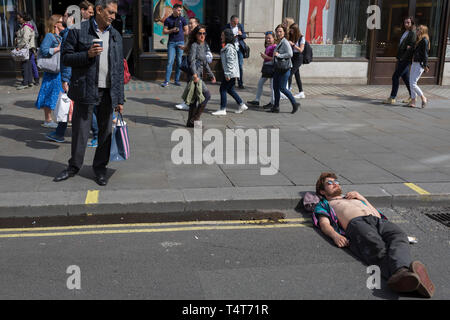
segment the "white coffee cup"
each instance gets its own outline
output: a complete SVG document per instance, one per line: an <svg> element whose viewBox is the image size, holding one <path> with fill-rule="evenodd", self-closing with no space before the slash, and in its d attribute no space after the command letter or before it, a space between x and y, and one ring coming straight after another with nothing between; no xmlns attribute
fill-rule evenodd
<svg viewBox="0 0 450 320"><path fill-rule="evenodd" d="M99 44L101 48L102 46L103 48L103 40L99 39L94 39L93 42L93 44Z"/></svg>

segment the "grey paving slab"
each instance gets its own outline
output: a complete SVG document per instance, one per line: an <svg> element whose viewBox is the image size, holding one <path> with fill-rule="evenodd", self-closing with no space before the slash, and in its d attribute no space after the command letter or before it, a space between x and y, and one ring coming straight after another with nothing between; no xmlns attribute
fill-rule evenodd
<svg viewBox="0 0 450 320"><path fill-rule="evenodd" d="M389 92L389 87L343 86L305 86L307 99L301 101L301 110L295 115L288 114L291 108L287 101L283 101L281 114L268 114L261 109L251 109L243 114L234 114L235 104L231 101L227 117L215 117L210 114L218 109L219 97L218 86L210 86L213 97L202 118L205 130L216 128L222 132L226 129L280 129L279 158L280 172L273 176L261 176L261 164L187 165L176 166L172 161L172 150L178 141L170 141L173 131L184 128L188 113L174 109L175 104L181 102L182 87L163 89L156 83L138 82L128 87L125 118L129 126L132 158L125 162L111 164L108 173L111 181L105 189L95 185L91 166L95 150L87 149L84 166L79 176L59 184L52 183L53 177L66 167L70 154L71 128L67 131L65 144L58 144L44 139L49 129L42 128L43 112L33 108L37 90L23 92L19 95L0 84L2 107L0 118L0 193L35 193L42 196L40 200L29 196L30 205L48 202L51 209L53 192L64 192L70 195L85 195L88 190L100 190L102 199L110 199L104 206L115 206L114 197L122 191L127 195L124 201L128 205L142 197L153 197L163 203L164 199L154 192L161 190L183 191L184 208L199 209L208 207L208 200L220 201L222 196L239 199L241 205L250 206L244 199L260 201L265 207L270 201L261 189L273 190L274 203L284 204L294 199L291 190L301 190L313 185L322 171L336 171L346 189L358 188L376 201L389 201L398 196L408 200L417 197L417 193L404 186L405 181L430 187L431 198L446 197L445 189L450 181L449 135L450 131L450 103L446 100L448 88L433 88L441 98L432 100L429 107L425 110L383 105L378 100ZM245 102L254 98L252 87L239 93ZM82 198L79 203L73 202L72 212L81 212L86 209ZM263 194L260 200L245 188L255 188L254 192ZM248 141L242 151L249 151ZM144 210L145 205L141 204L136 210ZM210 142L201 141L203 148ZM224 152L230 152L229 146L225 146ZM170 210L178 208L176 202ZM267 89L263 98L269 97ZM229 208L239 208L230 203ZM158 209L155 204L150 210ZM223 194L217 195L219 189Z"/></svg>

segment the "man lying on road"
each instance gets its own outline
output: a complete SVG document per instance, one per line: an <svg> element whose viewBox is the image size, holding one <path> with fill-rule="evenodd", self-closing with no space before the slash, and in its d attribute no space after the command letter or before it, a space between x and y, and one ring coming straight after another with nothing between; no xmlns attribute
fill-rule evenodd
<svg viewBox="0 0 450 320"><path fill-rule="evenodd" d="M334 173L322 173L316 184L316 193L323 198L316 206L313 215L313 222L324 234L331 238L338 247L342 248L347 247L366 264L379 266L383 275L388 281L388 286L395 292L417 292L421 295L429 298L433 296L435 288L427 273L425 266L420 261L412 261L407 235L396 225L390 222L358 192L350 192L342 197L342 189Z"/></svg>

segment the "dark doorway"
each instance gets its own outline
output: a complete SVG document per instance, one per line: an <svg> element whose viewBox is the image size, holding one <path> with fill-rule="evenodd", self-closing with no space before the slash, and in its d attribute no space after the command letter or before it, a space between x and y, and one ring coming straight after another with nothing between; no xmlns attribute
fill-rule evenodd
<svg viewBox="0 0 450 320"><path fill-rule="evenodd" d="M207 27L208 38L208 42L212 52L219 53L221 49L221 32L222 30L228 22L229 18L227 16L228 0L209 0L205 2L205 23Z"/></svg>
<svg viewBox="0 0 450 320"><path fill-rule="evenodd" d="M64 15L65 12L68 6L69 7L71 5L80 5L78 4L82 1L81 0L77 1L71 0L55 0L51 1L51 10L52 14L59 14Z"/></svg>

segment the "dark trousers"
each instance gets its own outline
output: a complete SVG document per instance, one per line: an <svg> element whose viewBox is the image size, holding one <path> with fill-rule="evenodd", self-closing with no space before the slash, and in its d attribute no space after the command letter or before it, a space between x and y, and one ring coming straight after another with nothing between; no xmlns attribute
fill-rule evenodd
<svg viewBox="0 0 450 320"><path fill-rule="evenodd" d="M289 77L289 81L288 83L290 89L292 86L292 81L294 75L298 86L299 92L303 92L303 89L299 70L303 62L303 56L300 52L295 52L292 59L293 66L291 70L291 73Z"/></svg>
<svg viewBox="0 0 450 320"><path fill-rule="evenodd" d="M31 57L31 50L30 53L30 59L27 60L22 62L21 66L22 68L22 72L23 80L22 85L26 86L32 84L33 82L33 75Z"/></svg>
<svg viewBox="0 0 450 320"><path fill-rule="evenodd" d="M412 261L409 248L409 244L407 236L398 226L386 220L380 219L374 216L366 216L353 219L347 227L346 234L350 242L350 250L360 259L368 265L379 265L383 276L388 279L399 269L403 267L409 267Z"/></svg>
<svg viewBox="0 0 450 320"><path fill-rule="evenodd" d="M36 62L34 51L31 51L30 54L30 58L32 67L32 71L33 77L35 80L35 82L39 82L39 75L38 68Z"/></svg>
<svg viewBox="0 0 450 320"><path fill-rule="evenodd" d="M211 95L209 90L203 83L202 90L203 95L206 99L200 104L196 101L193 103L189 105L189 114L187 124L187 126L193 126L195 122L200 120L201 115L206 107L207 104L211 98Z"/></svg>
<svg viewBox="0 0 450 320"><path fill-rule="evenodd" d="M396 98L398 93L400 82L400 78L402 78L408 90L410 96L411 96L410 81L409 83L410 75L410 69L411 63L408 61L398 61L396 67L395 71L392 77L392 85L391 98Z"/></svg>
<svg viewBox="0 0 450 320"><path fill-rule="evenodd" d="M93 168L96 174L106 174L106 167L109 162L111 145L112 131L112 122L113 108L110 93L110 89L99 89L99 95L100 103L97 107L97 119L99 131L98 140L98 144L93 163ZM69 162L69 166L76 171L80 170L83 164L86 149L92 124L92 117L95 105L91 104L83 104L75 102L72 121L72 141L71 150L72 156Z"/></svg>
<svg viewBox="0 0 450 320"><path fill-rule="evenodd" d="M220 109L222 110L226 109L227 103L227 93L231 95L240 106L243 102L242 100L235 90L235 79L230 79L230 81L226 81L226 79L224 79L221 84L220 87L221 105Z"/></svg>

